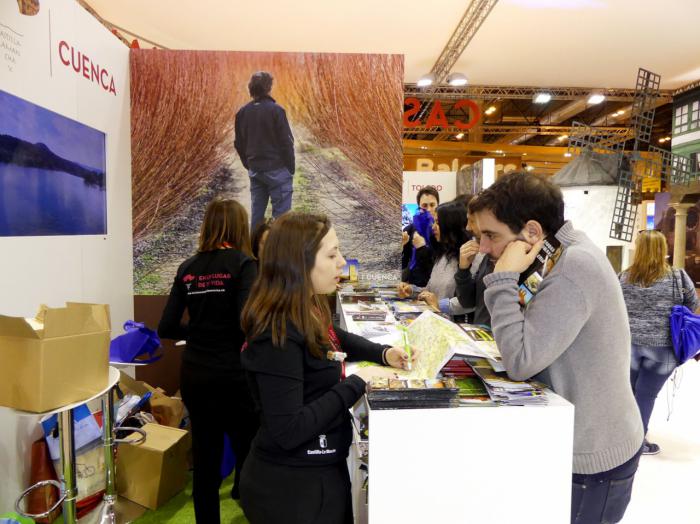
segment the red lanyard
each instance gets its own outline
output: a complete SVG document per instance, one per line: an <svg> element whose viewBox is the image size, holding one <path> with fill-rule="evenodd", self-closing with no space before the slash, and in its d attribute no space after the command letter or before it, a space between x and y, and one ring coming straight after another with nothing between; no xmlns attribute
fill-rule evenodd
<svg viewBox="0 0 700 524"><path fill-rule="evenodd" d="M332 351L336 353L342 353L342 348L338 337L335 331L331 325L328 330L328 335L330 343L332 347ZM346 375L345 359L341 360L341 381L345 379Z"/></svg>

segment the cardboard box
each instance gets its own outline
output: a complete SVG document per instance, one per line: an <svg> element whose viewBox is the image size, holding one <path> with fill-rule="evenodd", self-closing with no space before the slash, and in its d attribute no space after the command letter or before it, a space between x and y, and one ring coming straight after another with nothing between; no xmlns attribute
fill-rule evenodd
<svg viewBox="0 0 700 524"><path fill-rule="evenodd" d="M109 348L111 333L109 307L105 305L67 303L65 308L49 308L43 305L35 319L0 316L0 405L26 411L43 412L90 398L106 388L109 374Z"/></svg>
<svg viewBox="0 0 700 524"><path fill-rule="evenodd" d="M136 503L155 510L185 488L187 480L187 469L186 455L191 444L188 432L157 424L147 424L142 427L147 433L146 441L141 445L119 444L117 459L117 484L118 494ZM127 438L137 439L138 435L134 434Z"/></svg>
<svg viewBox="0 0 700 524"><path fill-rule="evenodd" d="M178 428L182 421L184 413L184 404L180 397L171 397L165 394L164 390L160 388L155 388L145 382L135 380L121 370L119 386L124 393L132 393L141 396L145 395L147 392L151 392L151 397L149 401L151 413L155 418L158 424Z"/></svg>

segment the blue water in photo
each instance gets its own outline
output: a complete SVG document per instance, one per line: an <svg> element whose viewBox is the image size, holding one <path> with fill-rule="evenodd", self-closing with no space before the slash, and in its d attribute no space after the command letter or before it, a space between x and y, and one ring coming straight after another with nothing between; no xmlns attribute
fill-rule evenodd
<svg viewBox="0 0 700 524"><path fill-rule="evenodd" d="M58 171L45 170L0 163L0 236L94 235L105 234L107 230L106 207L106 192L104 187L90 186L77 176Z"/></svg>
<svg viewBox="0 0 700 524"><path fill-rule="evenodd" d="M0 90L0 236L107 235L106 176L106 159L105 134L98 130Z"/></svg>

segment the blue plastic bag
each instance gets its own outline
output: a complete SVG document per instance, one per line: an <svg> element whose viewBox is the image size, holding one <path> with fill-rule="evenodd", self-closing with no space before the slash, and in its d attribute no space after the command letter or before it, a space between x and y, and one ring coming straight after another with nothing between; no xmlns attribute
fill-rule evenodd
<svg viewBox="0 0 700 524"><path fill-rule="evenodd" d="M154 355L156 351L160 346L161 342L156 332L146 327L145 324L130 320L124 323L125 333L117 337L111 341L110 346L109 358L110 362L129 363L140 363L145 364L157 361L162 355Z"/></svg>
<svg viewBox="0 0 700 524"><path fill-rule="evenodd" d="M674 305L670 317L670 322L671 336L675 354L680 364L682 364L700 353L700 316L696 315L685 306L679 305Z"/></svg>

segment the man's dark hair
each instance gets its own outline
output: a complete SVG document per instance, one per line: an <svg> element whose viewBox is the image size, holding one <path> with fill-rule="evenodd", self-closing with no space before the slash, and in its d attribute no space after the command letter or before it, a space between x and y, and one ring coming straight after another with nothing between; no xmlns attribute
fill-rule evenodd
<svg viewBox="0 0 700 524"><path fill-rule="evenodd" d="M440 203L440 199L439 194L437 190L434 186L429 185L422 188L418 191L416 199L418 204L420 205L420 199L425 195L430 195L436 198L438 204Z"/></svg>
<svg viewBox="0 0 700 524"><path fill-rule="evenodd" d="M561 190L544 176L523 172L512 172L501 177L491 186L479 194L469 207L472 213L487 211L492 212L496 219L507 225L514 234L519 234L529 220L534 220L540 223L546 234L556 233L564 223L564 202Z"/></svg>
<svg viewBox="0 0 700 524"><path fill-rule="evenodd" d="M263 71L259 71L252 75L248 84L248 89L251 97L255 99L269 95L272 88L273 78L270 73Z"/></svg>

